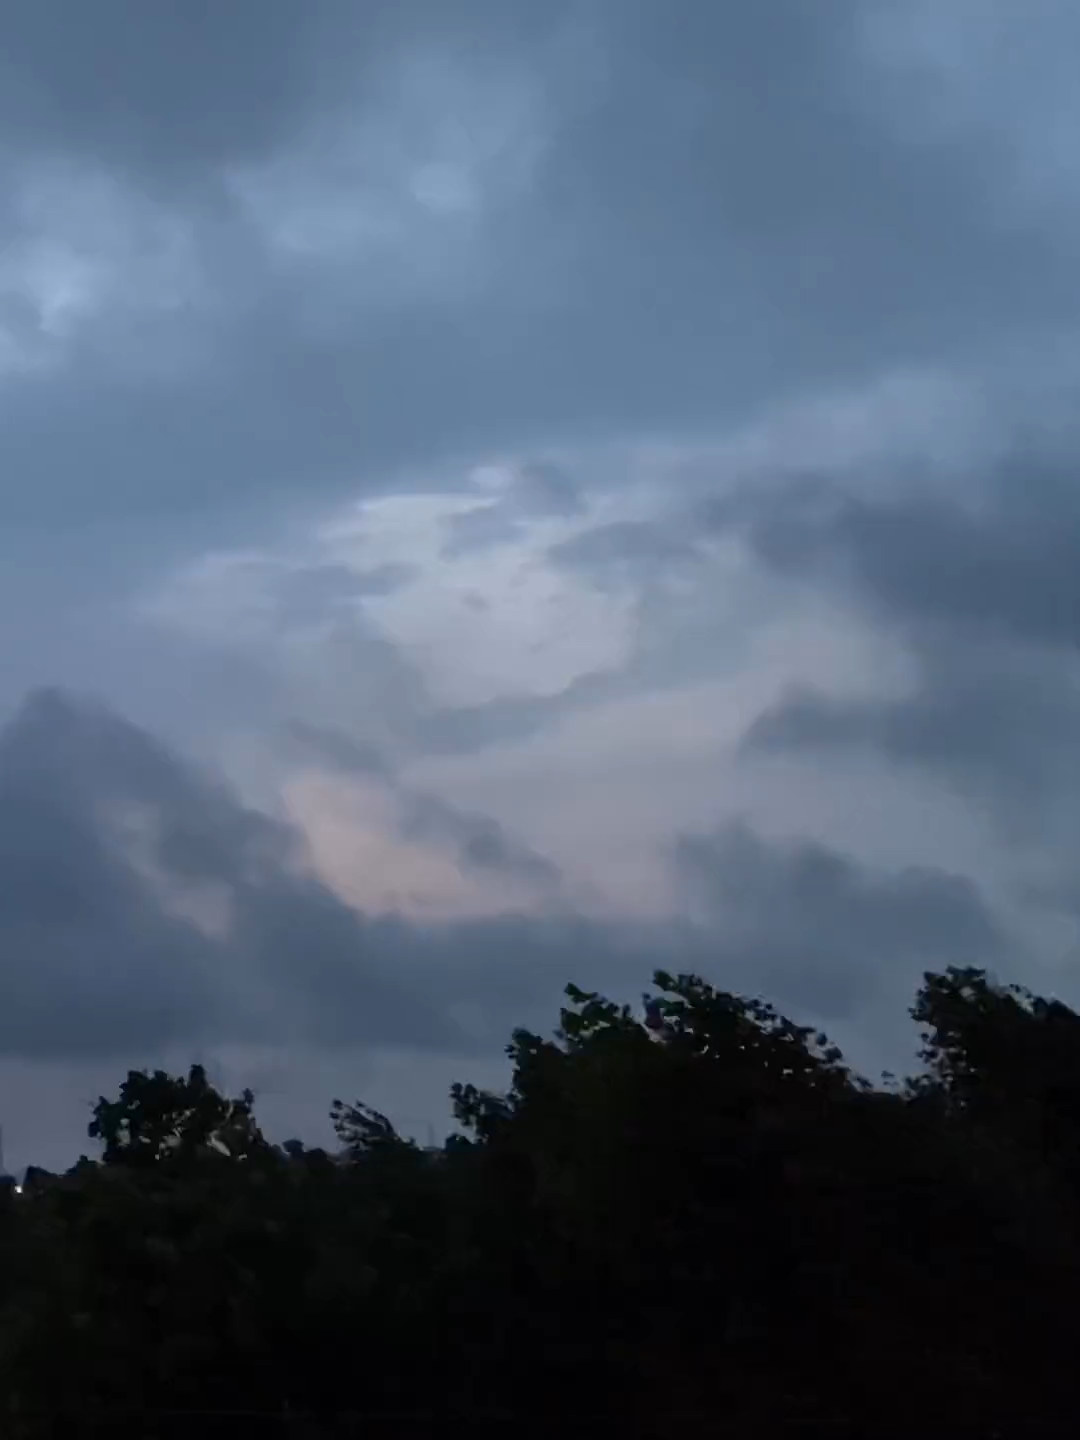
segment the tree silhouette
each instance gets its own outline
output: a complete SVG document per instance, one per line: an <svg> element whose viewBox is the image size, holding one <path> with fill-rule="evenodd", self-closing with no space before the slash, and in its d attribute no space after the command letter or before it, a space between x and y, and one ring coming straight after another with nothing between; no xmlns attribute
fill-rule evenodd
<svg viewBox="0 0 1080 1440"><path fill-rule="evenodd" d="M457 1127L440 1150L421 1149L364 1102L332 1104L339 1154L262 1139L249 1093L228 1100L196 1065L184 1076L130 1071L114 1100L99 1100L89 1129L103 1153L0 1203L0 1434L23 1440L66 1434L210 1435L213 1414L229 1432L321 1436L431 1433L492 1422L546 1435L563 1426L635 1437L827 1433L1065 1433L1080 1412L1070 1327L1079 1277L1077 1172L1078 1017L1061 1003L993 982L978 969L928 975L911 1012L922 1027L924 1071L901 1086L877 1088L853 1073L825 1036L788 1019L762 1000L718 991L696 976L658 974L641 1011L570 986L554 1033L513 1032L511 1082L501 1095L460 1083L450 1096Z"/></svg>
<svg viewBox="0 0 1080 1440"><path fill-rule="evenodd" d="M197 1152L210 1149L233 1159L245 1156L265 1144L252 1117L253 1093L245 1090L239 1099L225 1099L209 1082L202 1065L192 1065L186 1078L172 1077L164 1071L130 1071L116 1100L98 1099L88 1134L102 1143L105 1164L154 1165L172 1157L188 1159Z"/></svg>

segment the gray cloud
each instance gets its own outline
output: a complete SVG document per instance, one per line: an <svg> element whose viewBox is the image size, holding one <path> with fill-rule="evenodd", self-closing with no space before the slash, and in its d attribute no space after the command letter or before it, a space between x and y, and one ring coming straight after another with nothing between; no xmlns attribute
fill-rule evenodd
<svg viewBox="0 0 1080 1440"><path fill-rule="evenodd" d="M500 1037L508 1022L503 1004L559 991L567 965L592 973L635 951L616 931L570 919L517 917L429 927L353 911L307 872L301 836L286 824L243 806L226 786L190 768L143 731L98 707L46 691L29 700L0 739L0 1052L40 1056L144 1052L167 1045L233 1041L344 1045L405 1044L449 1048L474 1044L451 1017L453 1006L468 1002ZM406 824L451 841L466 862L496 878L503 873L548 887L558 879L555 868L486 819L463 814L431 797L417 796L407 808Z"/></svg>
<svg viewBox="0 0 1080 1440"><path fill-rule="evenodd" d="M240 2L226 12L202 0L186 5L167 3L150 10L128 0L106 0L93 11L59 0L34 5L8 2L3 9L7 42L1 66L4 132L18 134L45 149L78 150L90 158L119 161L156 176L187 173L270 148L288 134L307 102L312 43L338 6L317 3L300 8L278 0L259 5Z"/></svg>
<svg viewBox="0 0 1080 1440"><path fill-rule="evenodd" d="M1076 741L1080 707L1074 668L1055 656L987 642L984 635L962 631L919 644L919 677L912 693L893 699L839 699L809 687L789 693L755 720L743 740L743 754L830 753L838 757L856 748L876 752L897 761L938 771L945 779L976 798L989 797L1008 826L1037 834L1050 808L1064 800L1080 777L1080 748Z"/></svg>
<svg viewBox="0 0 1080 1440"><path fill-rule="evenodd" d="M337 608L353 605L364 597L389 595L412 579L413 572L409 567L397 564L385 564L363 573L340 566L324 565L309 567L292 573L279 583L277 598L283 610L287 612L291 623L301 623L312 618L320 620Z"/></svg>
<svg viewBox="0 0 1080 1440"><path fill-rule="evenodd" d="M824 481L775 486L757 496L749 491L713 510L722 523L740 525L757 555L772 568L837 590L902 641L917 666L914 685L898 696L844 700L807 686L790 693L760 716L745 736L744 753L873 750L899 761L931 767L973 795L991 797L1007 824L1036 834L1080 776L1077 641L1080 637L1080 510L1068 455L1050 439L968 478L954 495L908 489L875 496Z"/></svg>
<svg viewBox="0 0 1080 1440"><path fill-rule="evenodd" d="M305 750L318 756L322 762L343 773L370 776L389 781L392 777L392 768L378 747L337 730L294 719L289 728L290 734Z"/></svg>
<svg viewBox="0 0 1080 1440"><path fill-rule="evenodd" d="M442 552L450 557L463 555L512 541L521 534L524 528L524 518L511 507L502 502L494 501L449 517L445 527L447 533Z"/></svg>
<svg viewBox="0 0 1080 1440"><path fill-rule="evenodd" d="M442 552L449 556L457 556L512 541L524 533L529 522L543 516L576 516L584 511L583 488L579 481L564 467L548 461L536 461L522 465L497 498L485 500L473 508L451 516L445 524L446 534Z"/></svg>
<svg viewBox="0 0 1080 1440"><path fill-rule="evenodd" d="M923 970L951 963L988 965L1005 949L1005 935L976 886L967 878L928 868L888 873L869 868L825 845L807 840L766 841L744 824L735 821L709 834L682 837L673 856L688 897L714 923L718 962L768 994L782 995L784 1003L825 1015L841 1016L854 1014L885 991L891 998L909 993Z"/></svg>
<svg viewBox="0 0 1080 1440"><path fill-rule="evenodd" d="M91 12L69 0L5 0L1 111L6 129L30 146L77 153L129 169L152 183L191 184L228 164L259 157L280 147L319 109L329 110L378 85L378 68L417 40L436 44L450 39L455 31L504 44L544 33L558 15L538 23L524 7L502 7L487 0L462 0L451 22L443 7L425 0L399 5L387 0L366 0L360 7L343 0L312 0L300 7L285 0L239 0L225 11L208 0L161 4L150 10L133 0L104 0Z"/></svg>
<svg viewBox="0 0 1080 1440"><path fill-rule="evenodd" d="M377 748L337 731L295 721L291 728L293 736L338 771L379 780L397 798L400 813L399 830L404 838L448 847L462 869L486 873L494 883L499 879L521 883L542 894L555 897L563 880L557 865L508 832L495 818L462 810L438 796L405 784Z"/></svg>
<svg viewBox="0 0 1080 1440"><path fill-rule="evenodd" d="M584 507L582 482L564 466L550 461L536 461L523 464L518 474L513 494L516 507L531 515L551 515L572 516L580 514Z"/></svg>
<svg viewBox="0 0 1080 1440"><path fill-rule="evenodd" d="M404 991L377 931L304 873L299 839L288 828L239 804L227 789L191 771L145 733L104 711L46 692L31 699L5 732L0 747L0 953L3 957L0 1047L11 1053L96 1053L202 1039L316 1037L342 1042L385 1035L434 1042L453 1036L454 1026L425 997Z"/></svg>
<svg viewBox="0 0 1080 1440"><path fill-rule="evenodd" d="M1026 449L992 465L986 474L970 476L958 494L928 493L924 487L878 497L861 495L825 479L779 486L760 496L748 491L714 507L713 518L722 524L743 521L749 540L762 559L775 567L821 579L846 581L887 618L901 624L952 623L991 628L1033 643L1074 645L1080 636L1080 584L1075 561L1080 549L1080 496L1075 479L1075 453L1056 453L1048 436L1044 449L1034 436Z"/></svg>
<svg viewBox="0 0 1080 1440"><path fill-rule="evenodd" d="M419 748L433 754L471 753L495 745L525 739L537 733L553 721L579 708L619 693L623 688L623 676L589 672L573 680L561 691L553 695L530 695L505 697L472 705L431 708L414 723L413 735Z"/></svg>
<svg viewBox="0 0 1080 1440"><path fill-rule="evenodd" d="M715 425L812 376L819 383L940 353L972 354L1010 324L1062 326L1076 310L1070 260L1037 228L1002 224L991 151L974 132L936 149L918 145L877 102L878 61L862 46L856 6L808 7L785 0L763 16L686 0L674 10L646 1L538 7L529 3L405 4L247 5L147 9L114 0L90 14L74 0L7 7L8 133L23 137L30 168L41 153L103 167L190 237L196 302L159 313L123 364L115 304L88 319L46 385L37 374L10 381L0 433L3 520L58 524L96 518L242 511L248 526L275 516L291 497L394 484L401 467L476 449L491 453L537 436ZM228 167L275 163L322 124L333 138L371 132L421 168L454 132L486 145L494 122L467 100L536 91L535 153L527 184L493 200L464 243L475 247L480 275L433 294L420 274L355 298L349 284L377 261L279 263L221 178ZM48 247L61 224L76 255L128 234L124 214L103 230L39 207L19 223ZM328 226L379 168L370 157L325 178ZM401 96L387 78L414 61L449 66L458 79L445 97L433 83ZM453 251L448 219L409 199L409 224L432 227L432 254ZM177 357L164 371L145 360L163 349Z"/></svg>
<svg viewBox="0 0 1080 1440"><path fill-rule="evenodd" d="M779 993L826 1016L856 1011L898 966L907 982L921 963L989 957L1000 947L1000 933L971 883L930 871L880 876L810 842L772 844L737 826L680 841L675 863L706 922L601 922L565 913L420 926L395 916L368 917L346 906L304 871L301 838L285 824L244 807L221 785L191 770L145 733L106 712L50 692L31 699L0 742L0 1050L8 1054L109 1055L178 1045L245 1041L350 1046L397 1043L442 1048L495 1047L509 1024L545 1017L569 978L632 993L658 965L700 969L732 984ZM434 803L419 818L451 836L479 869L531 875L544 864L493 826ZM212 922L215 898L226 905L229 922L216 931ZM471 1011L467 1033L451 1017L461 1004Z"/></svg>
<svg viewBox="0 0 1080 1440"><path fill-rule="evenodd" d="M819 684L789 697L751 727L743 755L804 754L843 765L854 748L921 769L1048 844L1074 869L1080 834L1055 828L1080 780L1076 659L1080 525L1068 435L1045 447L1020 438L1008 463L944 487L939 474L821 475L795 487L736 455L747 490L706 522L694 505L708 483L679 467L591 473L521 455L636 454L636 440L707 455L805 396L928 367L937 375L1024 374L1038 419L1073 392L1079 170L1059 138L1075 131L1075 19L1065 6L1032 0L1019 23L1002 0L942 11L932 0L718 5L710 0L365 0L160 0L0 0L0 622L7 659L0 704L45 679L94 688L185 746L266 732L303 709L323 760L393 788L405 832L448 851L469 872L562 904L559 868L491 819L401 783L403 759L511 746L591 707L722 672L735 690L748 643L798 590L839 603L913 661L909 691L850 702ZM124 721L53 695L29 704L0 741L0 1050L65 1055L209 1039L464 1045L460 1006L491 1036L572 977L617 985L661 959L789 988L795 1003L851 1014L925 954L954 959L1000 945L995 919L965 882L930 873L886 874L797 841L777 846L738 828L683 842L676 860L700 924L621 925L554 913L431 928L354 912L305 872L302 839ZM633 654L620 671L582 675L561 693L451 708L434 699L419 652L395 647L357 605L407 583L404 569L377 565L364 577L323 565L283 578L257 638L208 641L206 615L163 646L121 613L130 596L208 549L254 551L311 528L357 495L460 487L476 463L519 466L511 483L441 537L458 554L522 537L538 518L602 516L596 528L544 558L636 600ZM736 597L699 542L741 533L758 568ZM625 486L668 490L667 515L646 526L600 504ZM773 626L766 667L787 663ZM1023 45L989 43L1023 22ZM421 585L402 605L433 603Z"/></svg>
<svg viewBox="0 0 1080 1440"><path fill-rule="evenodd" d="M551 861L508 833L500 823L490 817L464 812L435 796L416 792L405 796L404 833L407 837L451 844L462 863L469 868L523 882L546 893L556 891L561 881L560 869Z"/></svg>
<svg viewBox="0 0 1080 1440"><path fill-rule="evenodd" d="M693 540L679 527L644 521L618 521L596 526L551 548L549 557L557 564L591 574L601 581L627 578L646 583L674 567L683 569L697 559L699 552Z"/></svg>

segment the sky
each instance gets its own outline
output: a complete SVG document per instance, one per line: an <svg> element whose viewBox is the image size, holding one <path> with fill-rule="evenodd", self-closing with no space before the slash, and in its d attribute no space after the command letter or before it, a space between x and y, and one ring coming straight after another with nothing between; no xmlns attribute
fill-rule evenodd
<svg viewBox="0 0 1080 1440"><path fill-rule="evenodd" d="M1074 81L1080 14L1068 0L547 0L0 0L0 1115L7 1166L69 1164L85 1149L89 1106L134 1067L202 1063L225 1088L252 1087L268 1133L324 1141L331 1098L364 1098L419 1138L446 1132L452 1080L501 1085L513 1027L551 1028L567 981L638 1001L655 968L691 970L826 1029L863 1072L911 1069L918 1037L906 1013L924 970L966 964L1080 1002L1080 286L1080 97Z"/></svg>

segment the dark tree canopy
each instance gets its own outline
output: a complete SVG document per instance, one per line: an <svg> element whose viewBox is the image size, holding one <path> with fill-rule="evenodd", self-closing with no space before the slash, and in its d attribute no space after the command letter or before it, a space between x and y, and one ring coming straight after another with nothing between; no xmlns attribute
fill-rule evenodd
<svg viewBox="0 0 1080 1440"><path fill-rule="evenodd" d="M171 1159L184 1160L211 1149L235 1159L249 1155L264 1143L252 1116L253 1094L246 1090L239 1099L225 1100L210 1083L202 1065L192 1065L187 1078L175 1078L162 1071L130 1071L115 1102L101 1097L94 1109L94 1117L88 1128L89 1135L103 1144L103 1163L149 1166Z"/></svg>
<svg viewBox="0 0 1080 1440"><path fill-rule="evenodd" d="M18 1440L65 1435L290 1435L442 1434L464 1426L631 1436L1072 1433L1080 1406L1070 1324L1080 1272L1080 1018L1069 1009L970 969L928 975L911 1012L924 1031L923 1072L902 1085L873 1085L853 1074L825 1036L796 1024L760 1000L720 992L696 977L659 974L641 1012L571 987L554 1034L513 1033L511 1085L499 1095L460 1083L450 1097L456 1127L441 1148L420 1149L365 1103L332 1102L339 1153L266 1142L254 1121L252 1095L225 1098L197 1065L184 1077L131 1071L114 1099L99 1100L89 1130L101 1153L60 1176L35 1175L0 1197L0 1434Z"/></svg>

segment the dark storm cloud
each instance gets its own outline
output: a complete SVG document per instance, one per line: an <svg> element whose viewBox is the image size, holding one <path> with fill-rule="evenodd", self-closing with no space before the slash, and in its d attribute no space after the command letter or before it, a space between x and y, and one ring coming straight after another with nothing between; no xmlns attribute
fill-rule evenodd
<svg viewBox="0 0 1080 1440"><path fill-rule="evenodd" d="M88 7L73 0L7 1L0 10L0 122L7 142L0 150L11 214L0 213L5 257L38 244L64 255L98 260L98 246L128 240L129 203L153 205L153 216L186 234L199 277L192 303L154 314L134 349L194 356L164 375L132 353L121 315L127 295L73 330L60 348L67 362L47 373L7 374L0 449L6 460L0 507L7 521L58 526L140 515L147 520L240 509L249 528L257 507L272 514L285 496L362 486L367 466L439 451L458 397L442 398L448 380L475 347L463 348L460 307L449 313L406 290L388 304L377 292L360 316L331 264L330 327L310 324L327 276L317 266L299 278L282 273L226 182L241 167L273 163L319 126L338 141L381 123L404 141L430 118L394 110L396 69L439 52L455 65L477 65L493 74L524 47L544 45L568 9L464 0L462 4L267 0L147 6L124 0ZM3 288L5 321L21 306L20 334L32 340L43 321L21 278ZM109 217L79 211L77 185L103 179L119 182ZM331 197L348 203L372 167L363 162L355 172L329 178ZM57 192L47 204L18 198L43 175ZM443 132L469 127L473 117L451 113L436 118ZM432 410L424 441L416 440L417 403ZM402 164L428 161L422 147ZM361 255L352 273L369 268Z"/></svg>
<svg viewBox="0 0 1080 1440"><path fill-rule="evenodd" d="M784 995L784 1003L812 1007L816 1012L841 1016L856 1012L881 990L908 987L921 971L949 964L988 964L1003 948L1003 934L975 885L968 879L929 868L884 873L867 867L825 845L807 840L765 841L744 824L732 822L709 834L681 838L673 858L689 897L714 919L718 959L766 993Z"/></svg>
<svg viewBox="0 0 1080 1440"><path fill-rule="evenodd" d="M110 1052L129 1046L218 1038L405 1038L431 1044L453 1035L454 1026L422 996L403 989L374 929L300 869L300 838L284 826L239 804L229 791L189 770L144 732L97 708L77 705L55 692L29 700L0 742L0 1049L24 1054ZM227 938L217 938L186 915L185 903L213 914L218 900L228 909Z"/></svg>
<svg viewBox="0 0 1080 1440"><path fill-rule="evenodd" d="M341 1045L396 1044L449 1048L497 1042L510 1024L547 1014L568 979L631 993L659 966L697 969L728 984L766 990L773 985L823 1014L846 1014L869 996L890 966L984 957L998 946L998 932L971 884L930 871L877 876L817 845L771 844L738 827L681 841L676 858L683 879L708 910L708 925L600 921L568 914L518 915L427 926L353 911L303 870L301 838L285 824L242 806L228 789L193 771L142 731L107 713L51 693L33 697L2 737L0 757L0 1052L26 1055L110 1055L171 1045L250 1040ZM470 818L441 810L426 817L474 847L473 863L498 874L539 864L490 827L463 835ZM226 902L227 923L217 930L196 923L216 897ZM466 1038L452 1016L462 1003L475 1012Z"/></svg>
<svg viewBox="0 0 1080 1440"><path fill-rule="evenodd" d="M605 345L627 347L611 378L625 381L640 350L650 350L669 419L678 405L671 392L676 375L687 409L719 408L768 369L775 384L817 366L817 375L884 360L1000 332L1004 307L1034 324L1063 277L1057 267L1024 274L1020 256L1042 240L989 219L997 201L992 158L975 144L910 148L885 123L876 103L877 74L859 48L860 4L810 5L783 2L764 7L613 5L610 41L614 81L602 105L565 131L553 170L584 236L597 244L581 265L600 305L617 286L624 294L623 316L606 315ZM651 420L658 400L633 384L624 396ZM677 340L681 363L664 378L659 370ZM1003 294L1006 275L1020 287Z"/></svg>
<svg viewBox="0 0 1080 1440"><path fill-rule="evenodd" d="M30 699L0 739L0 1052L65 1055L225 1040L319 1041L333 1044L398 1043L448 1047L464 1041L449 1007L464 1000L488 1005L506 990L520 998L550 985L550 967L564 964L566 939L580 930L579 959L588 968L616 947L601 928L569 921L506 919L425 928L352 910L305 871L302 839L290 826L243 806L228 788L191 769L146 733L105 711L48 691ZM407 812L409 824L449 837L475 868L551 885L558 872L495 825L420 796Z"/></svg>
<svg viewBox="0 0 1080 1440"><path fill-rule="evenodd" d="M850 700L833 697L809 687L791 691L757 718L743 739L743 754L810 754L840 758L853 751L875 752L899 763L927 767L969 795L991 797L1010 824L1036 825L1049 804L1056 805L1080 783L1080 687L1075 669L1058 655L987 641L986 636L961 629L950 636L924 637L917 643L918 676L913 690L900 698Z"/></svg>
<svg viewBox="0 0 1080 1440"><path fill-rule="evenodd" d="M953 493L928 493L925 487L878 497L854 493L826 480L797 482L756 495L750 490L713 510L720 524L745 522L745 533L761 558L774 567L827 581L839 579L854 585L886 618L900 624L965 624L1038 644L1074 646L1080 635L1080 471L1075 454L1040 454L1037 442L1026 454L1018 453L953 487Z"/></svg>
<svg viewBox="0 0 1080 1440"><path fill-rule="evenodd" d="M1071 260L1036 228L1003 224L992 152L967 135L948 147L914 146L876 106L875 69L860 46L855 4L813 6L782 0L765 7L624 0L542 7L527 0L348 4L343 0L214 4L10 0L3 10L6 131L29 165L41 153L115 174L190 230L201 280L196 303L155 318L143 344L156 355L165 336L195 358L164 374L114 359L117 318L107 307L66 348L67 365L45 377L9 379L0 426L0 520L57 525L138 513L163 541L166 516L241 509L249 526L292 498L394 484L398 468L455 453L492 453L542 437L719 425L781 391L940 353L982 350L1020 316L1026 326L1063 323L1076 309ZM281 269L221 181L224 171L279 158L317 125L346 138L373 117L407 138L417 126L385 84L398 62L441 54L464 75L461 95L481 94L492 77L537 87L536 160L528 182L476 221L485 245L479 281L430 293L409 281L353 292L369 260ZM451 106L433 126L440 133L485 125ZM357 178L351 171L327 179L335 205L348 202Z"/></svg>
<svg viewBox="0 0 1080 1440"><path fill-rule="evenodd" d="M1032 444L1027 455L1017 453L945 494L916 489L875 497L821 481L746 493L714 511L726 523L741 525L757 555L772 568L838 589L905 644L917 667L914 687L897 698L842 700L805 686L781 699L752 725L743 744L747 752L876 750L902 762L925 765L1001 804L1010 822L1031 821L1080 779L1080 677L1076 648L1080 635L1080 495L1074 463L1057 449Z"/></svg>
<svg viewBox="0 0 1080 1440"><path fill-rule="evenodd" d="M319 108L329 108L377 81L379 66L415 40L436 42L451 37L456 27L496 42L545 30L525 6L501 6L492 0L458 0L452 18L437 0L246 0L161 0L150 6L135 0L99 0L91 7L74 0L4 0L0 13L4 42L0 67L0 114L6 134L28 148L67 152L132 169L152 185L203 179L225 164L258 157L279 147Z"/></svg>
<svg viewBox="0 0 1080 1440"><path fill-rule="evenodd" d="M123 694L149 656L50 622L54 612L207 548L259 547L265 531L322 517L337 498L402 487L460 486L468 466L496 455L583 453L590 442L658 437L691 448L814 391L920 364L978 366L1044 330L1069 332L1079 318L1067 163L1038 202L1001 157L997 109L1028 124L1027 86L986 85L977 48L967 49L963 89L972 122L928 137L921 89L866 54L860 0L724 4L711 0L367 0L0 0L0 572L48 570L50 586L10 584L9 689L64 651L65 672ZM825 1014L856 1010L891 973L995 953L1001 936L967 882L928 871L885 875L809 843L772 844L738 827L682 843L677 862L707 924L605 925L559 914L426 927L355 912L303 871L300 836L189 768L133 726L54 696L30 704L0 743L0 1050L63 1055L210 1038L462 1045L456 1005L477 1006L498 1038L541 997L545 1016L564 979L617 985L661 962L788 993ZM747 748L868 748L1025 801L1074 794L1080 768L1074 675L1080 514L1069 469L1042 463L974 483L961 500L904 488L876 501L831 483L763 496L722 524L741 528L766 568L834 588L908 647L919 672L904 699L851 704L807 693L758 721ZM335 615L324 658L334 680L311 708L378 712L370 738L321 737L323 759L396 786L397 745L440 754L533 735L557 717L736 653L720 596L642 604L637 658L622 673L583 676L561 695L439 710L407 655L349 616L356 595L386 593L407 577L387 567L360 580L325 566L282 588L280 622L292 642L311 618ZM558 870L495 823L401 788L404 825L495 885L515 879L557 896ZM552 559L596 578L657 586L696 564L696 531L618 523L556 549ZM496 546L541 517L583 515L600 481L549 465L521 471L506 492L450 527L450 548ZM188 732L293 712L239 663L192 701L185 666L158 686ZM468 217L409 188L447 138L465 143ZM280 247L275 226L310 203L316 232L309 249ZM487 174L502 104L526 117ZM1065 32L1031 23L1031 44L1053 48Z"/></svg>
<svg viewBox="0 0 1080 1440"><path fill-rule="evenodd" d="M65 0L5 1L0 16L5 39L0 64L0 113L6 134L32 144L126 162L160 175L206 166L269 148L287 134L308 102L312 41L339 5L295 5L286 0L241 0L224 7L207 0L170 0L147 6L136 0L102 0L90 7Z"/></svg>

